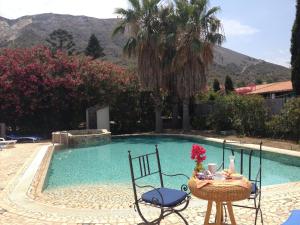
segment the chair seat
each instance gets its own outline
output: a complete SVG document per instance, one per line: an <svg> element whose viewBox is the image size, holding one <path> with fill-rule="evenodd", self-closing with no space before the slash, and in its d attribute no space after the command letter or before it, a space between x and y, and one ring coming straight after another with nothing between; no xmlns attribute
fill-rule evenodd
<svg viewBox="0 0 300 225"><path fill-rule="evenodd" d="M287 221L282 224L283 225L300 225L300 210L293 210L290 216Z"/></svg>
<svg viewBox="0 0 300 225"><path fill-rule="evenodd" d="M172 207L177 205L183 201L187 196L187 195L185 192L173 189L165 188L157 188L159 189L152 190L147 192L142 195L142 200L148 203L150 203L158 205L165 207ZM163 202L162 200L163 198Z"/></svg>
<svg viewBox="0 0 300 225"><path fill-rule="evenodd" d="M256 193L258 189L257 185L255 183L251 183L252 187L251 188L251 194L256 194Z"/></svg>

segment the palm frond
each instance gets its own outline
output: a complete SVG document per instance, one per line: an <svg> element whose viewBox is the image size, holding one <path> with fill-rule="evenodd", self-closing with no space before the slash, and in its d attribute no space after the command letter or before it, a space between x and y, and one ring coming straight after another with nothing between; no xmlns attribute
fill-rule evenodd
<svg viewBox="0 0 300 225"><path fill-rule="evenodd" d="M214 7L210 9L206 12L206 13L204 17L208 18L212 16L221 11L221 8L219 7Z"/></svg>
<svg viewBox="0 0 300 225"><path fill-rule="evenodd" d="M116 8L114 12L116 14L118 14L122 16L126 16L128 14L128 10L126 10L122 8Z"/></svg>
<svg viewBox="0 0 300 225"><path fill-rule="evenodd" d="M138 0L128 0L135 11L140 11L141 9L140 1Z"/></svg>
<svg viewBox="0 0 300 225"><path fill-rule="evenodd" d="M135 55L136 50L137 46L137 41L134 37L130 37L127 41L123 48L124 55L125 54L129 56L127 57L132 57L130 56Z"/></svg>
<svg viewBox="0 0 300 225"><path fill-rule="evenodd" d="M211 43L214 44L221 45L225 40L225 36L219 33L209 33L208 35L207 33L206 41Z"/></svg>
<svg viewBox="0 0 300 225"><path fill-rule="evenodd" d="M122 22L113 30L112 35L112 37L115 37L117 34L122 33L122 35L125 31L125 24L126 23Z"/></svg>

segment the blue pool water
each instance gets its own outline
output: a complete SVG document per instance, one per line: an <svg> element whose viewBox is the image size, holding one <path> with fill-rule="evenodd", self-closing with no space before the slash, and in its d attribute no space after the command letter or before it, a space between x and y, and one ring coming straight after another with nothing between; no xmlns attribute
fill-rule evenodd
<svg viewBox="0 0 300 225"><path fill-rule="evenodd" d="M176 137L144 136L135 136L137 137L113 138L111 143L105 145L55 151L48 172L45 187L48 189L66 186L93 184L109 184L114 183L127 184L131 184L130 172L128 160L128 150L131 150L132 156L135 156L155 151L155 144L158 144L162 168L163 171L170 174L183 173L190 176L195 165L194 161L190 159L190 153L192 144L196 143L202 145L207 151L207 159L203 164L214 163L221 164L222 160L222 145L196 139L180 138ZM279 162L278 155L274 156L265 154L262 163L262 181L263 185L277 184L295 181L300 181L300 166L294 166ZM184 179L171 179L167 178L165 182L167 186L174 187L186 182ZM153 176L141 181L141 184L151 182L151 184L157 183L159 177ZM253 166L253 177L255 176L259 163L258 157L254 157ZM228 150L225 157L225 167L228 167L229 160L228 157L230 153ZM239 154L236 152L236 169L239 170ZM154 162L154 158L150 158L150 162ZM248 168L246 162L243 168ZM157 165L151 163L152 167ZM135 169L138 165L134 165Z"/></svg>

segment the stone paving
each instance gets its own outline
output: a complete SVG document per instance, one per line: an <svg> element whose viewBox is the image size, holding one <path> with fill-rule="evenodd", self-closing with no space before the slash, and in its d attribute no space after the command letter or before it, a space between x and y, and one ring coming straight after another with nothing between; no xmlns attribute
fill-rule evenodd
<svg viewBox="0 0 300 225"><path fill-rule="evenodd" d="M43 144L18 144L16 148L10 149L6 149L0 153L0 225L5 224L14 225L51 224L55 225L62 224L99 224L103 225L107 224L120 225L142 223L138 215L131 206L133 198L132 191L130 186L111 185L93 186L85 186L47 190L40 196L32 202L37 204L36 208L26 208L26 205L12 203L9 198L5 198L5 194L9 186L14 186L14 181L24 170L29 164L37 152ZM262 208L264 216L264 224L269 225L277 225L282 223L289 215L289 211L296 208L300 209L300 182L271 186L263 188ZM190 224L203 224L206 210L206 202L195 198L192 198L189 208L183 214ZM254 224L254 211L248 209L234 208L237 223L240 225L250 225ZM169 216L161 224L183 224L181 220L176 216ZM146 210L146 215L153 219L157 212L153 210ZM52 207L50 211L45 210L50 207ZM247 200L242 203L247 203Z"/></svg>

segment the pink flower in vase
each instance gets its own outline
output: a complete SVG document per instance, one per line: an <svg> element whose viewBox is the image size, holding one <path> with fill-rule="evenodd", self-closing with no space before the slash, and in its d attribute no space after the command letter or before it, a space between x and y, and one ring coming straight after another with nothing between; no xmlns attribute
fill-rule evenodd
<svg viewBox="0 0 300 225"><path fill-rule="evenodd" d="M205 159L206 161L206 154L205 156L206 151L202 146L195 144L193 144L191 152L191 159L195 160L198 163L202 163Z"/></svg>

